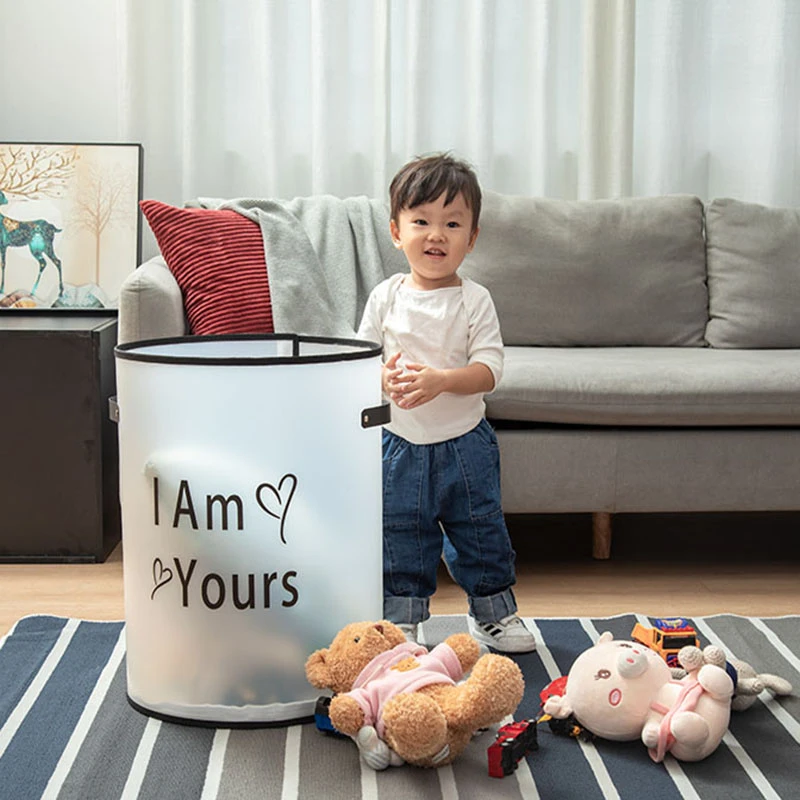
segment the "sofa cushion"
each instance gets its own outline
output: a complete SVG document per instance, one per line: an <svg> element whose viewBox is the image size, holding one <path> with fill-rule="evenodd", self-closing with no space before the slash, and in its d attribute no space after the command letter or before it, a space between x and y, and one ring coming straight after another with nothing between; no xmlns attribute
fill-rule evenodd
<svg viewBox="0 0 800 800"><path fill-rule="evenodd" d="M575 346L647 345L652 346L702 346L707 314L702 202L694 196L677 196L588 201L571 201L507 196L488 191L484 195L480 234L473 252L466 259L461 271L490 289L497 309L506 345Z"/></svg>
<svg viewBox="0 0 800 800"><path fill-rule="evenodd" d="M800 348L800 209L772 208L730 199L717 199L710 203L706 212L709 303L709 316L706 338L711 346L725 348Z"/></svg>
<svg viewBox="0 0 800 800"><path fill-rule="evenodd" d="M800 424L800 350L717 350L710 348L553 348L507 347L503 377L494 393L486 396L488 418L500 420L624 426L744 426Z"/></svg>
<svg viewBox="0 0 800 800"><path fill-rule="evenodd" d="M168 267L175 277L182 291L186 313L192 333L197 335L251 333L270 333L274 332L268 278L261 229L257 223L233 211L174 207L155 200L145 200L140 204Z"/></svg>

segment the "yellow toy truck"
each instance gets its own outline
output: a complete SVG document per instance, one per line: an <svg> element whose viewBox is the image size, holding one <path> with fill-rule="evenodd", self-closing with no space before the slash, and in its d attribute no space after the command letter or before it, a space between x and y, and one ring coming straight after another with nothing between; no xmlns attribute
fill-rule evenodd
<svg viewBox="0 0 800 800"><path fill-rule="evenodd" d="M677 655L681 648L688 645L700 646L696 631L685 618L677 617L655 619L652 629L637 622L631 634L632 639L659 653L670 667L678 667Z"/></svg>

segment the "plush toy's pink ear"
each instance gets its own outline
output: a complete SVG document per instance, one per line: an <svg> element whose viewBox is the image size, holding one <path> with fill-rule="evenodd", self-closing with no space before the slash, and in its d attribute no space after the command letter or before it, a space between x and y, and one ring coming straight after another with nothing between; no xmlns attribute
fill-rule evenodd
<svg viewBox="0 0 800 800"><path fill-rule="evenodd" d="M602 644L613 640L613 634L609 631L604 631L600 636L596 644Z"/></svg>
<svg viewBox="0 0 800 800"><path fill-rule="evenodd" d="M329 672L326 657L329 649L325 648L313 652L306 661L305 669L307 680L316 688L322 689L329 688Z"/></svg>
<svg viewBox="0 0 800 800"><path fill-rule="evenodd" d="M543 708L544 712L557 719L564 719L570 716L574 712L566 696L552 695L545 701Z"/></svg>

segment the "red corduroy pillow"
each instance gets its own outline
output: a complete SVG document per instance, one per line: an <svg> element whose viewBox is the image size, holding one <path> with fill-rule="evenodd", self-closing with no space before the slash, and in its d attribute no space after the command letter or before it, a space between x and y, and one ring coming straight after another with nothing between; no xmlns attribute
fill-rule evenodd
<svg viewBox="0 0 800 800"><path fill-rule="evenodd" d="M261 230L257 223L231 210L177 208L155 200L143 200L140 205L159 246L161 252L183 293L184 304L192 333L198 335L274 332L268 277Z"/></svg>

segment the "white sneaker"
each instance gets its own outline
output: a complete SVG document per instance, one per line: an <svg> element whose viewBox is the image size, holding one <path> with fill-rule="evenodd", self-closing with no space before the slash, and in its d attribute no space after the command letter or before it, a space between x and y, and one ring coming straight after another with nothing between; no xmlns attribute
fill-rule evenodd
<svg viewBox="0 0 800 800"><path fill-rule="evenodd" d="M480 643L487 645L500 652L511 653L522 653L534 651L536 647L536 640L518 616L513 614L495 622L479 622L471 616L468 617L469 633Z"/></svg>
<svg viewBox="0 0 800 800"><path fill-rule="evenodd" d="M414 623L401 623L396 625L404 634L407 641L412 643L417 644L418 624Z"/></svg>

